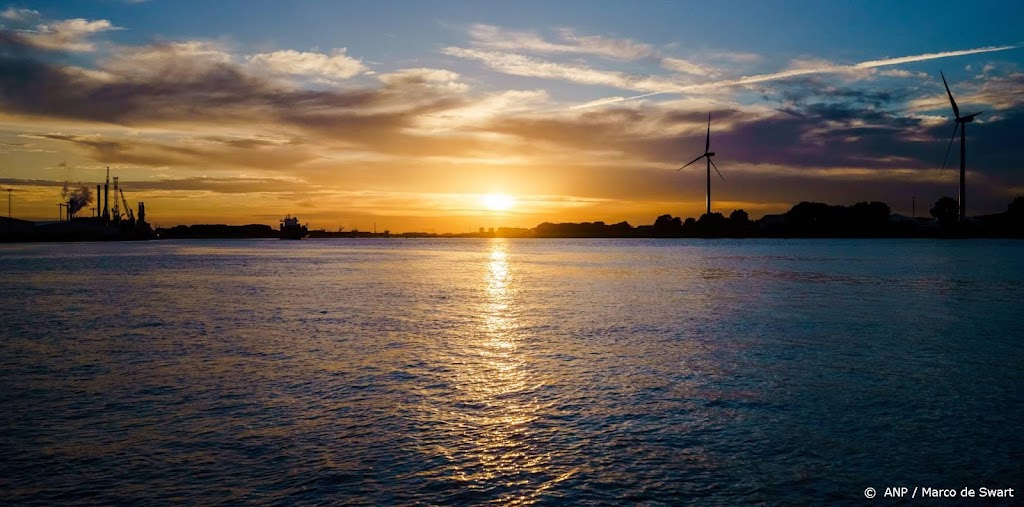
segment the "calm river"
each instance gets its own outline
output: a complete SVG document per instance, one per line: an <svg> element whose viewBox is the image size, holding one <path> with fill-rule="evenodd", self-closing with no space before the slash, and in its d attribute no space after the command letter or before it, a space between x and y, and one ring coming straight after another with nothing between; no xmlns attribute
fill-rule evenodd
<svg viewBox="0 0 1024 507"><path fill-rule="evenodd" d="M259 240L0 245L0 504L489 504L633 504L865 503L864 489L889 487L1024 488L1024 240L349 240Z"/></svg>

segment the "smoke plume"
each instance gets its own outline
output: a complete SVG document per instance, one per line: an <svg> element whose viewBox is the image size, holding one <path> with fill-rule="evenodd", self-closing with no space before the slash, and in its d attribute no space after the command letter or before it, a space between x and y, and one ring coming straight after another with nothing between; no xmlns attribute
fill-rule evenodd
<svg viewBox="0 0 1024 507"><path fill-rule="evenodd" d="M68 212L69 216L73 216L80 210L93 202L92 192L89 186L77 182L75 188L71 188L69 183L65 180L61 194L68 204Z"/></svg>

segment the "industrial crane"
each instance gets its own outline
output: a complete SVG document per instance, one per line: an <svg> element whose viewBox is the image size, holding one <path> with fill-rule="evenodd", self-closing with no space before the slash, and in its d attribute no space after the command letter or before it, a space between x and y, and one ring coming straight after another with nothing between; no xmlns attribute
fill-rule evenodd
<svg viewBox="0 0 1024 507"><path fill-rule="evenodd" d="M135 224L135 217L131 207L129 206L127 201L123 193L123 189L119 188L118 191L120 195L123 204L129 219L130 223Z"/></svg>
<svg viewBox="0 0 1024 507"><path fill-rule="evenodd" d="M119 203L117 199L117 195L119 191L118 182L119 179L116 175L113 179L114 183L114 191L115 195L112 212L111 213L111 220L115 223L119 223L121 218L119 207Z"/></svg>

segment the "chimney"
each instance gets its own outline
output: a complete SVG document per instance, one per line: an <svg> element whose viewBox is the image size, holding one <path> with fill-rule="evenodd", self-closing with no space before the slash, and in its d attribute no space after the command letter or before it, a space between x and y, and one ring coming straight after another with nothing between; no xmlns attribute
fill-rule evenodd
<svg viewBox="0 0 1024 507"><path fill-rule="evenodd" d="M96 212L95 214L97 218L101 216L101 212L102 212L99 200L100 200L100 195L101 185L97 184L97 189L96 193L97 199L95 210Z"/></svg>
<svg viewBox="0 0 1024 507"><path fill-rule="evenodd" d="M106 181L104 185L103 204L103 218L104 222L108 222L110 218L109 209L109 167L107 167L107 176Z"/></svg>

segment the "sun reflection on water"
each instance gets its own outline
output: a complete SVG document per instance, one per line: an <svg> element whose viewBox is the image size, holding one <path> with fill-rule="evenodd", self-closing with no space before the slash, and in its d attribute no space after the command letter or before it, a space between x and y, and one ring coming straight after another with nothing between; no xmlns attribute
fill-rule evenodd
<svg viewBox="0 0 1024 507"><path fill-rule="evenodd" d="M524 343L517 299L518 295L510 245L507 240L497 239L489 243L482 283L483 287L477 308L480 324L473 333L468 333L462 346L465 360L456 365L454 382L457 386L457 403L454 415L461 444L451 458L462 464L454 469L454 476L469 488L482 490L499 497L502 503L521 505L534 503L542 491L552 484L537 484L538 476L547 475L550 460L531 440L531 426L542 408L534 393L539 383L520 350Z"/></svg>

